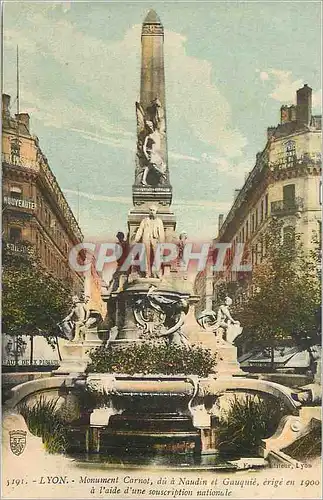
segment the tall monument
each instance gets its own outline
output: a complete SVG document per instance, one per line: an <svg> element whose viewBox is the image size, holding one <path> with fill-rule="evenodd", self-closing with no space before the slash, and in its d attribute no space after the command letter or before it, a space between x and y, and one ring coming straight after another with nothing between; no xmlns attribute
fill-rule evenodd
<svg viewBox="0 0 323 500"><path fill-rule="evenodd" d="M165 92L164 54L163 48L164 40L164 30L160 20L155 11L150 9L142 25L141 42L142 48L140 94L140 101L136 103L137 129L137 143L135 177L132 189L134 208L129 212L128 221L131 240L137 230L142 219L148 215L150 205L155 204L158 210L158 216L162 219L165 230L166 240L170 240L176 225L175 217L170 208L172 200L172 188L170 183L167 150L167 138Z"/></svg>

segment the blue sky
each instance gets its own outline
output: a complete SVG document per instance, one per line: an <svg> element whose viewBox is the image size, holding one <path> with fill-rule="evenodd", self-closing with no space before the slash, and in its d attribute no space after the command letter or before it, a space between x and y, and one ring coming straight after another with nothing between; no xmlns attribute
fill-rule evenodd
<svg viewBox="0 0 323 500"><path fill-rule="evenodd" d="M141 24L148 10L154 8L163 22L165 30L165 60L169 163L174 194L173 207L177 217L177 230L186 230L191 237L210 238L216 235L218 214L229 210L235 190L241 187L247 172L253 167L256 153L265 147L267 126L278 124L280 105L295 102L295 91L306 82L313 88L313 112L321 113L321 2L228 2L92 2L8 2L4 2L4 91L15 96L15 51L18 43L20 52L21 110L30 112L32 131L39 137L41 146L75 214L79 203L80 225L87 239L109 239L119 230L126 230L127 215L132 206L131 188L134 177L136 137L135 103L139 95L140 73L140 36Z"/></svg>

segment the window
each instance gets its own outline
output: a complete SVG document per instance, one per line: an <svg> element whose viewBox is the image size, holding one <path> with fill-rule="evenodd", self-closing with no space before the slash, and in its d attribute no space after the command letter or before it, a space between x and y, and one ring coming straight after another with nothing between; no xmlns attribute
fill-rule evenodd
<svg viewBox="0 0 323 500"><path fill-rule="evenodd" d="M262 240L262 257L264 258L266 255L267 250L266 245L266 240L264 237Z"/></svg>
<svg viewBox="0 0 323 500"><path fill-rule="evenodd" d="M258 246L258 251L259 263L263 262L262 261L263 255L263 246L262 241L260 241L257 246Z"/></svg>
<svg viewBox="0 0 323 500"><path fill-rule="evenodd" d="M268 198L268 194L266 194L265 199L265 217L269 216L268 215L269 202Z"/></svg>
<svg viewBox="0 0 323 500"><path fill-rule="evenodd" d="M283 229L283 243L286 244L290 243L290 244L294 245L295 243L295 228L292 226L285 226Z"/></svg>
<svg viewBox="0 0 323 500"><path fill-rule="evenodd" d="M21 241L22 237L22 233L21 228L15 227L10 227L9 230L9 238L10 242L15 243Z"/></svg>
<svg viewBox="0 0 323 500"><path fill-rule="evenodd" d="M224 263L224 267L228 267L230 264L232 256L232 249L230 248L228 248L225 255Z"/></svg>
<svg viewBox="0 0 323 500"><path fill-rule="evenodd" d="M316 221L318 222L319 230L319 243L321 246L322 238L322 221Z"/></svg>
<svg viewBox="0 0 323 500"><path fill-rule="evenodd" d="M39 215L41 219L44 219L44 210L43 201L41 196L37 196L37 208L39 211Z"/></svg>
<svg viewBox="0 0 323 500"><path fill-rule="evenodd" d="M246 241L248 240L249 232L249 223L250 222L246 221L246 232L245 230L246 234Z"/></svg>
<svg viewBox="0 0 323 500"><path fill-rule="evenodd" d="M244 243L245 239L245 231L244 226L242 229L242 233L241 242Z"/></svg>
<svg viewBox="0 0 323 500"><path fill-rule="evenodd" d="M258 244L256 243L254 247L254 264L256 264L257 266L258 260Z"/></svg>
<svg viewBox="0 0 323 500"><path fill-rule="evenodd" d="M252 214L252 234L254 232L255 228L255 216L256 215Z"/></svg>
<svg viewBox="0 0 323 500"><path fill-rule="evenodd" d="M295 206L295 184L288 184L290 185L285 185L283 188L283 202L284 208L294 208Z"/></svg>
<svg viewBox="0 0 323 500"><path fill-rule="evenodd" d="M259 227L258 226L258 209L256 209L256 213L255 211L256 217L255 228Z"/></svg>
<svg viewBox="0 0 323 500"><path fill-rule="evenodd" d="M11 186L10 189L10 197L13 198L18 199L22 199L22 189L20 187L16 186Z"/></svg>
<svg viewBox="0 0 323 500"><path fill-rule="evenodd" d="M261 210L260 221L262 222L264 218L264 202L262 199L261 204Z"/></svg>

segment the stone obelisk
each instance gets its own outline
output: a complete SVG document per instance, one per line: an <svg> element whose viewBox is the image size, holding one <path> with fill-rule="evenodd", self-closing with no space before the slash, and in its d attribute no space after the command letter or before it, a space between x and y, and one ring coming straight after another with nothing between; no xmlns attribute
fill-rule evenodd
<svg viewBox="0 0 323 500"><path fill-rule="evenodd" d="M150 10L143 23L141 37L141 64L140 101L136 103L137 129L137 144L135 178L132 190L134 208L129 212L128 220L130 239L137 229L142 219L147 216L151 205L156 205L158 209L158 216L162 219L166 235L166 239L170 240L176 225L175 217L170 208L172 200L172 188L170 182L167 149L166 111L165 94L164 47L164 27L155 11Z"/></svg>
<svg viewBox="0 0 323 500"><path fill-rule="evenodd" d="M141 37L142 51L140 102L145 109L151 104L156 97L160 100L161 106L165 108L165 80L163 43L164 45L164 30L160 20L155 11L150 10L145 19L142 26L142 33Z"/></svg>

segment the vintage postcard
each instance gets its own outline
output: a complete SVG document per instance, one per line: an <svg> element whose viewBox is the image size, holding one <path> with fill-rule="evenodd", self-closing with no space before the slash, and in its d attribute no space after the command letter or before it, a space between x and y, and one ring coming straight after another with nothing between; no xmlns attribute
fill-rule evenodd
<svg viewBox="0 0 323 500"><path fill-rule="evenodd" d="M322 7L320 1L34 1L2 1L2 499L70 498L149 500L234 498L283 499L322 498L321 429L322 424L321 335L322 184L321 179L321 63Z"/></svg>

